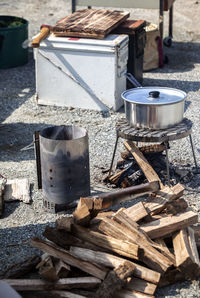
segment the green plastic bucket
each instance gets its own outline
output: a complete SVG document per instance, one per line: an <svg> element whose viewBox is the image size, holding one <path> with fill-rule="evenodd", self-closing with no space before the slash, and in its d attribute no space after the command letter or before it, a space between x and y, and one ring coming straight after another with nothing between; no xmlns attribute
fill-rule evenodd
<svg viewBox="0 0 200 298"><path fill-rule="evenodd" d="M0 16L0 68L8 68L20 66L28 62L28 21L24 19L18 17L10 16Z"/></svg>

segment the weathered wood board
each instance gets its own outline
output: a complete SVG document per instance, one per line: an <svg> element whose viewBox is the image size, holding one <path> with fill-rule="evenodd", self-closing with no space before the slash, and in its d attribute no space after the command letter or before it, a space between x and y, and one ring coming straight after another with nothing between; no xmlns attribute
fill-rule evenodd
<svg viewBox="0 0 200 298"><path fill-rule="evenodd" d="M121 23L129 17L130 13L128 12L114 10L96 9L84 9L77 11L70 15L65 17L57 22L55 26L52 27L52 32L57 36L67 36L82 37L102 39Z"/></svg>

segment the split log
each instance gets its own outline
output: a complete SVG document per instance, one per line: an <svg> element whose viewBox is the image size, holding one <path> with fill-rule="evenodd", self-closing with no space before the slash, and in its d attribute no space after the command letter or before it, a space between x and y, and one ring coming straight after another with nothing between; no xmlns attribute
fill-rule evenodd
<svg viewBox="0 0 200 298"><path fill-rule="evenodd" d="M175 215L176 216L172 216L161 218L160 220L156 220L146 224L140 226L140 227L143 231L147 233L148 236L152 239L154 239L164 237L171 234L171 233L189 226L198 222L198 215L192 211L187 211L187 212Z"/></svg>
<svg viewBox="0 0 200 298"><path fill-rule="evenodd" d="M81 225L86 225L89 223L90 219L96 216L98 212L109 207L111 207L125 201L133 199L152 192L158 191L160 186L158 182L157 181L153 181L153 182L148 183L130 187L120 190L113 192L104 193L99 196L86 198L80 198L77 208L73 214L76 222L77 223Z"/></svg>
<svg viewBox="0 0 200 298"><path fill-rule="evenodd" d="M124 144L124 145L133 156L143 172L149 182L158 181L160 185L160 188L163 188L163 185L159 177L155 171L152 167L139 149L133 142L129 141L125 141Z"/></svg>
<svg viewBox="0 0 200 298"><path fill-rule="evenodd" d="M72 266L76 267L89 274L93 276L103 280L107 274L107 270L99 267L93 264L88 262L84 262L81 260L74 257L69 253L63 249L50 242L37 238L32 238L30 242L33 246L49 254L50 255L62 260L63 261Z"/></svg>
<svg viewBox="0 0 200 298"><path fill-rule="evenodd" d="M152 295L155 293L157 286L158 285L153 284L141 279L133 277L129 278L128 277L127 282L125 288L128 290L133 291L140 292L145 294Z"/></svg>
<svg viewBox="0 0 200 298"><path fill-rule="evenodd" d="M194 231L191 229L183 229L176 233L173 237L173 244L176 260L176 266L182 271L186 278L192 279L198 277L200 274L200 265L199 258L198 254L194 237Z"/></svg>
<svg viewBox="0 0 200 298"><path fill-rule="evenodd" d="M155 239L154 242L158 244L160 246L156 248L161 251L163 255L167 256L170 259L174 266L176 265L175 257L173 253L171 253L166 244L164 240L165 239L157 238L159 239Z"/></svg>
<svg viewBox="0 0 200 298"><path fill-rule="evenodd" d="M22 179L17 179L7 180L4 190L4 201L8 202L17 200L21 201L25 203L30 203L31 199L30 194L30 184L29 179L25 178L20 178Z"/></svg>
<svg viewBox="0 0 200 298"><path fill-rule="evenodd" d="M19 278L30 272L35 269L37 264L40 262L41 258L37 255L30 257L26 259L22 262L15 264L8 268L7 271L0 276L0 279Z"/></svg>
<svg viewBox="0 0 200 298"><path fill-rule="evenodd" d="M75 244L76 242L76 246L77 246L94 250L108 251L107 250L97 246L94 244L84 241L83 241L69 233L63 230L58 230L55 228L48 226L45 229L45 230L42 235L52 242L63 248L68 250L70 247L70 246Z"/></svg>
<svg viewBox="0 0 200 298"><path fill-rule="evenodd" d="M58 279L62 278L66 278L70 272L71 270L70 266L62 261L61 260L57 260L55 261L55 265L56 275L60 278Z"/></svg>
<svg viewBox="0 0 200 298"><path fill-rule="evenodd" d="M144 203L144 206L149 214L152 215L158 214L159 213L163 211L166 207L168 203L170 204L172 200L175 200L179 198L183 195L184 189L184 187L180 184L176 184L175 186L171 187L166 186L164 187L156 193L152 195L151 196L148 201Z"/></svg>
<svg viewBox="0 0 200 298"><path fill-rule="evenodd" d="M56 275L56 270L54 265L53 262L52 257L45 253L41 258L43 259L41 261L36 267L38 270L41 277L46 280L51 281L57 281L59 278L57 274Z"/></svg>
<svg viewBox="0 0 200 298"><path fill-rule="evenodd" d="M125 240L126 241L124 241L108 236L102 234L82 227L78 225L73 225L72 228L72 233L76 236L83 240L90 242L99 246L121 255L138 260L138 245Z"/></svg>
<svg viewBox="0 0 200 298"><path fill-rule="evenodd" d="M0 183L0 219L2 217L4 209L4 203L3 192L4 188L3 183Z"/></svg>
<svg viewBox="0 0 200 298"><path fill-rule="evenodd" d="M127 278L131 276L132 275L135 268L133 264L131 264L127 261L128 262L125 261L123 265L121 265L108 273L107 277L104 280L99 287L95 295L94 294L94 298L108 298L113 297L113 294L118 291L124 286L125 286Z"/></svg>
<svg viewBox="0 0 200 298"><path fill-rule="evenodd" d="M200 226L199 225L197 226L192 226L193 231L194 229L195 241L198 249L200 252Z"/></svg>
<svg viewBox="0 0 200 298"><path fill-rule="evenodd" d="M56 228L59 230L64 230L68 232L72 231L71 230L71 226L74 222L74 218L72 217L66 216L64 216L56 220Z"/></svg>
<svg viewBox="0 0 200 298"><path fill-rule="evenodd" d="M87 249L76 247L71 246L70 251L71 254L81 259L89 262L93 262L106 267L115 268L124 263L124 259L107 253L95 251ZM133 274L134 276L145 280L155 284L159 284L158 283L160 279L160 273L157 272L140 265L135 263L131 261L128 261L135 266L135 269Z"/></svg>
<svg viewBox="0 0 200 298"><path fill-rule="evenodd" d="M112 233L112 230L115 230L116 237L121 237L121 234L123 234L124 239L128 239L128 240L138 244L139 248L139 260L143 261L146 264L151 268L163 274L169 267L173 265L172 261L166 256L165 256L152 246L153 243L140 228L136 225L134 221L123 212L123 210L119 210L113 217L114 220L110 219L105 219L101 226L100 225L101 230L107 233Z"/></svg>
<svg viewBox="0 0 200 298"><path fill-rule="evenodd" d="M124 210L124 213L128 216L134 221L136 222L147 216L148 214L144 206L144 203L142 202L140 202Z"/></svg>
<svg viewBox="0 0 200 298"><path fill-rule="evenodd" d="M6 282L17 291L28 291L49 290L69 289L78 288L93 288L100 284L101 280L97 278L93 277L83 277L79 278L68 278L60 279L56 282L48 282L44 280L38 279L5 279L4 281Z"/></svg>

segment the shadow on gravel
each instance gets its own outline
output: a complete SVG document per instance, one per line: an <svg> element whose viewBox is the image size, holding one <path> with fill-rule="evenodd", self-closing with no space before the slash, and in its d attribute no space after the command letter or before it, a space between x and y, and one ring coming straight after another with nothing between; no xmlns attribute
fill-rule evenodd
<svg viewBox="0 0 200 298"><path fill-rule="evenodd" d="M156 292L156 296L157 298L166 297L166 293L167 293L167 297L188 297L183 294L183 296L181 295L180 290L183 292L185 292L182 290L188 289L190 288L194 281L191 281L187 280L189 281L180 282L173 285L166 286L161 288L157 288ZM200 278L198 278L197 281L200 281ZM189 297L195 297L190 295L192 296L188 296ZM196 297L200 297L199 296L195 296ZM196 294L198 295L198 293Z"/></svg>
<svg viewBox="0 0 200 298"><path fill-rule="evenodd" d="M50 125L45 124L41 123L40 124L36 123L27 123L20 122L16 123L2 124L0 127L0 161L14 161L31 160L35 159L33 147L33 143L30 147L30 149L26 148L24 148L33 142L33 136L35 131L38 131Z"/></svg>
<svg viewBox="0 0 200 298"><path fill-rule="evenodd" d="M168 62L161 70L160 68L160 72L164 73L169 71L173 73L180 72L187 72L193 69L194 69L195 65L200 63L200 57L199 53L200 43L194 42L173 42L171 47L167 48L168 47L164 47L164 53L167 57L168 58Z"/></svg>
<svg viewBox="0 0 200 298"><path fill-rule="evenodd" d="M32 97L35 92L35 67L33 57L30 53L29 62L23 66L13 68L5 69L0 69L0 111L1 109L0 118L0 124L4 121L17 109L23 104L31 97Z"/></svg>
<svg viewBox="0 0 200 298"><path fill-rule="evenodd" d="M164 79L145 78L143 82L143 86L158 86L163 87L176 88L184 91L187 93L191 91L193 91L194 92L199 90L200 88L200 81L183 81L179 80L171 79L168 80ZM153 71L152 73L152 78L153 76Z"/></svg>

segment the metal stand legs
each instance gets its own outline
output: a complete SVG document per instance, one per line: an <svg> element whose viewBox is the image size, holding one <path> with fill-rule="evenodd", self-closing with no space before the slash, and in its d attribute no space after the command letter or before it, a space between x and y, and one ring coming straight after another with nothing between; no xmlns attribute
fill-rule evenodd
<svg viewBox="0 0 200 298"><path fill-rule="evenodd" d="M113 164L116 151L119 137L117 134L115 145L113 154L111 164L109 171L108 177L109 177L112 171Z"/></svg>
<svg viewBox="0 0 200 298"><path fill-rule="evenodd" d="M164 142L166 154L166 163L167 177L167 181L169 187L170 185L170 180L169 165L168 150L168 142Z"/></svg>
<svg viewBox="0 0 200 298"><path fill-rule="evenodd" d="M193 158L194 158L194 162L196 169L197 173L198 171L198 167L196 158L194 148L191 134L189 134L190 142L192 150Z"/></svg>

